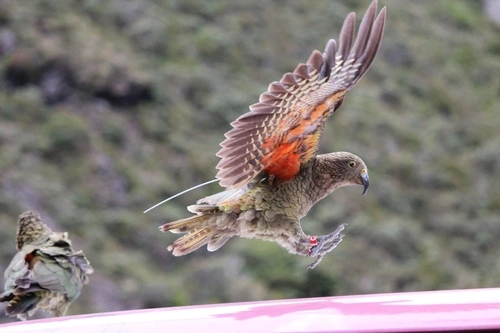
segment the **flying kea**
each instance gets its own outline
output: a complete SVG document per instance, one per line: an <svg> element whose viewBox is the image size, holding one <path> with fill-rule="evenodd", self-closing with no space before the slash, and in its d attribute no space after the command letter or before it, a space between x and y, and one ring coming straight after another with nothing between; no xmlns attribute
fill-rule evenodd
<svg viewBox="0 0 500 333"><path fill-rule="evenodd" d="M225 138L217 155L221 159L217 166L219 183L227 190L199 200L187 208L194 216L165 224L160 227L161 232L186 233L167 248L176 256L186 255L206 244L209 251L219 250L232 236L261 239L276 242L293 254L318 257L308 268L313 268L320 262L324 255L334 249L342 240L345 223L331 233L323 236L308 236L303 232L300 221L315 203L332 193L336 189L344 186L363 185L363 194L367 191L369 184L368 170L362 159L348 151L317 155L319 140L326 121L341 105L345 95L367 71L377 53L382 40L386 17L386 7L377 14L377 0L373 0L362 20L356 37L355 30L355 13L350 13L343 23L338 42L332 39L327 42L324 53L314 50L306 63L299 64L293 72L285 74L279 82L273 82L260 97L259 102L250 106L250 110L231 123L233 128L225 134Z"/></svg>
<svg viewBox="0 0 500 333"><path fill-rule="evenodd" d="M84 284L90 282L87 275L92 273L93 269L82 251L74 252L66 232L53 232L44 224L36 211L26 211L19 216L16 247L18 251L5 271L5 291L0 296L0 302L8 302L5 312L7 316L16 316L22 320L26 320L38 310L50 311L54 316L64 316L72 302L76 300L80 294Z"/></svg>

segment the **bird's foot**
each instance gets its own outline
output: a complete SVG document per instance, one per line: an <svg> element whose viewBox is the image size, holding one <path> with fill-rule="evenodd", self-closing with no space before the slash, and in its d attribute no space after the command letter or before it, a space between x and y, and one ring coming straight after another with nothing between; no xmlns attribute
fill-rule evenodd
<svg viewBox="0 0 500 333"><path fill-rule="evenodd" d="M308 256L317 256L316 260L307 267L307 269L312 269L316 267L321 261L326 254L331 251L338 246L344 236L345 235L341 233L348 224L344 224L340 225L336 230L329 234L321 236L310 236L309 241L310 247L308 251Z"/></svg>

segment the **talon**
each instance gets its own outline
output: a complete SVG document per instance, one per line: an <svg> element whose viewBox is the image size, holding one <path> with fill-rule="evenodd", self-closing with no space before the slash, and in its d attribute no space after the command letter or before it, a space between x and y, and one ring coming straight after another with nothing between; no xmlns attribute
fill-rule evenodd
<svg viewBox="0 0 500 333"><path fill-rule="evenodd" d="M308 269L312 269L318 265L321 261L326 253L330 252L338 246L342 240L344 236L341 232L344 230L347 224L341 224L336 230L329 234L321 236L310 236L309 241L310 247L308 248L307 257L317 256L316 260L306 268Z"/></svg>
<svg viewBox="0 0 500 333"><path fill-rule="evenodd" d="M314 262L307 266L306 270L314 269L321 261L323 259L323 255L319 255Z"/></svg>

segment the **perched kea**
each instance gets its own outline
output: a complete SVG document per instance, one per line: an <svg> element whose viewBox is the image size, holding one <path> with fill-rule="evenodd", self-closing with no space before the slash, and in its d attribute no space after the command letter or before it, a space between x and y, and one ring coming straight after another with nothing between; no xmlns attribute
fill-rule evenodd
<svg viewBox="0 0 500 333"><path fill-rule="evenodd" d="M279 82L273 82L261 96L259 102L250 106L250 110L234 121L217 154L221 159L217 166L219 183L228 189L220 193L198 200L197 204L187 207L195 216L164 224L159 230L185 234L167 248L176 256L185 255L205 245L210 252L218 249L234 236L267 240L276 242L294 254L318 257L308 268L316 267L325 254L334 249L342 240L344 225L340 225L333 233L321 236L309 236L304 234L300 222L314 204L342 186L362 185L365 193L369 185L368 169L361 158L349 152L339 152L317 155L319 141L326 121L341 105L346 94L368 70L377 53L382 40L386 16L385 7L377 14L377 1L373 0L361 22L358 33L355 33L355 13L350 13L344 21L338 41L329 40L323 53L314 50L306 63L299 64L293 72L285 74Z"/></svg>
<svg viewBox="0 0 500 333"><path fill-rule="evenodd" d="M66 232L52 232L42 221L39 214L34 211L26 211L19 216L16 245L18 252L14 257L4 273L5 285L5 290L0 296L0 302L8 302L5 312L9 316L16 316L22 320L26 320L38 310L50 311L54 316L64 316L72 302L76 300L80 294L84 284L88 283L89 279L87 275L92 273L93 269L82 251L75 252L72 248Z"/></svg>

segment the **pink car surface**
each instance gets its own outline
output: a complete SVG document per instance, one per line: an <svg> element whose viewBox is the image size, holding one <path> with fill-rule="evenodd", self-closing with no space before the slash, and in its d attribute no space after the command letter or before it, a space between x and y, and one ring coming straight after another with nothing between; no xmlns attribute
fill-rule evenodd
<svg viewBox="0 0 500 333"><path fill-rule="evenodd" d="M0 326L0 333L27 332L62 332L66 333L95 332L128 332L135 333L158 332L215 332L219 333L232 332L393 332L480 331L500 331L500 287L490 289L479 289L421 292L363 295L265 301L149 309L71 316L5 324Z"/></svg>

